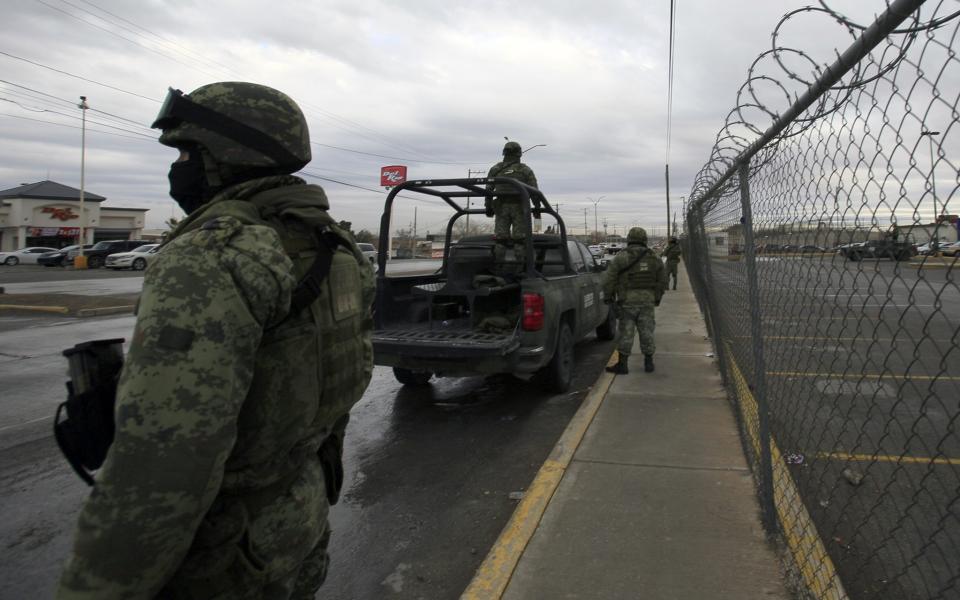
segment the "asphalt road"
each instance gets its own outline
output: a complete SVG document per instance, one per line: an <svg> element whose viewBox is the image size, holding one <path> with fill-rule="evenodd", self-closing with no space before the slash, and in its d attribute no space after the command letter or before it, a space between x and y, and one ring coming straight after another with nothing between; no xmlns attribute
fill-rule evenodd
<svg viewBox="0 0 960 600"><path fill-rule="evenodd" d="M555 396L511 377L440 379L421 389L400 387L389 370L377 367L370 387L353 411L345 451L346 484L341 501L330 513L333 532L331 574L319 597L348 599L399 598L455 598L462 592L510 516L522 494L601 371L612 350L612 342L597 342L592 336L576 347L578 366L570 393ZM0 599L49 598L70 546L76 515L88 490L61 458L50 433L52 413L63 395L65 366L60 350L77 342L101 337L128 337L134 318L67 319L50 317L0 319L0 389L4 390L0 410L0 515Z"/></svg>
<svg viewBox="0 0 960 600"><path fill-rule="evenodd" d="M764 367L772 430L782 453L791 457L793 475L852 599L956 598L960 566L960 522L955 511L960 497L960 405L960 294L954 269L924 269L889 261L848 262L831 256L819 258L767 258L758 262ZM713 260L710 264L715 282L711 289L724 342L752 385L757 383L744 261Z"/></svg>

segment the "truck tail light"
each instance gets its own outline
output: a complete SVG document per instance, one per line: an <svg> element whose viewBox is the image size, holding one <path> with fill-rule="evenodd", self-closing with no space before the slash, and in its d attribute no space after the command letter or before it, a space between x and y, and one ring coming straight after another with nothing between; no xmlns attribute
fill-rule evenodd
<svg viewBox="0 0 960 600"><path fill-rule="evenodd" d="M543 328L544 320L544 298L542 295L533 293L523 293L523 307L522 328L527 331L537 331Z"/></svg>

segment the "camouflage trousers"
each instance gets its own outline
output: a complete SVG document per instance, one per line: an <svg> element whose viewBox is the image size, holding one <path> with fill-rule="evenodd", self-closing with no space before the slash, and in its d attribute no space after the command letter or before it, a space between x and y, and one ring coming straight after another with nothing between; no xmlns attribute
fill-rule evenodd
<svg viewBox="0 0 960 600"><path fill-rule="evenodd" d="M677 282L678 278L678 262L666 261L667 278L668 286L671 277L673 281L673 288L676 289Z"/></svg>
<svg viewBox="0 0 960 600"><path fill-rule="evenodd" d="M496 198L494 202L495 218L494 232L496 239L501 240L511 239L517 241L525 239L528 233L528 229L520 203L515 201L507 202Z"/></svg>
<svg viewBox="0 0 960 600"><path fill-rule="evenodd" d="M654 333L655 327L655 308L653 303L645 303L643 304L625 304L620 306L619 320L620 334L618 349L620 355L627 356L631 355L635 335L639 336L640 346L642 353L653 355L655 351Z"/></svg>

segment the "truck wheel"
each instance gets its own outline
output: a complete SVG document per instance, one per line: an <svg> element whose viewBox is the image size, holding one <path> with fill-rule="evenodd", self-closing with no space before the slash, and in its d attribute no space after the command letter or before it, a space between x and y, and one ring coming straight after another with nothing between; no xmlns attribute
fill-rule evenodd
<svg viewBox="0 0 960 600"><path fill-rule="evenodd" d="M862 260L862 255L858 252L850 252L848 255L848 259L851 261L856 262Z"/></svg>
<svg viewBox="0 0 960 600"><path fill-rule="evenodd" d="M542 384L550 390L557 393L568 391L572 378L574 358L573 346L574 346L572 333L568 324L562 322L558 335L556 350L551 360L539 373Z"/></svg>
<svg viewBox="0 0 960 600"><path fill-rule="evenodd" d="M605 341L609 341L615 339L618 329L618 320L614 314L614 311L608 307L607 319L596 328L596 334L598 339Z"/></svg>
<svg viewBox="0 0 960 600"><path fill-rule="evenodd" d="M427 385L433 374L428 371L414 371L409 369L394 367L393 370L394 375L398 382L404 385L420 386Z"/></svg>

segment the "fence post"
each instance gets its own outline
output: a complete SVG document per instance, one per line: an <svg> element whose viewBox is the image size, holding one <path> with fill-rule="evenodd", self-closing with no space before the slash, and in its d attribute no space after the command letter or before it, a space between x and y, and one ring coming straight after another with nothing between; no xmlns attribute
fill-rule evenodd
<svg viewBox="0 0 960 600"><path fill-rule="evenodd" d="M754 383L753 394L757 403L760 455L760 495L763 526L769 536L775 534L777 521L774 500L769 420L769 409L767 403L760 302L749 183L749 158L739 164L739 180L744 236L744 253L747 271L749 303L750 307L751 335L753 343Z"/></svg>
<svg viewBox="0 0 960 600"><path fill-rule="evenodd" d="M704 197L699 201L696 212L697 216L698 235L700 250L700 257L703 262L704 270L703 293L707 308L706 313L708 330L714 342L715 352L719 362L722 381L726 387L728 374L726 368L725 351L721 337L718 323L716 317L718 313L716 309L714 295L710 288L714 285L711 265L709 240L705 232L705 213L703 209L703 205L709 197Z"/></svg>

